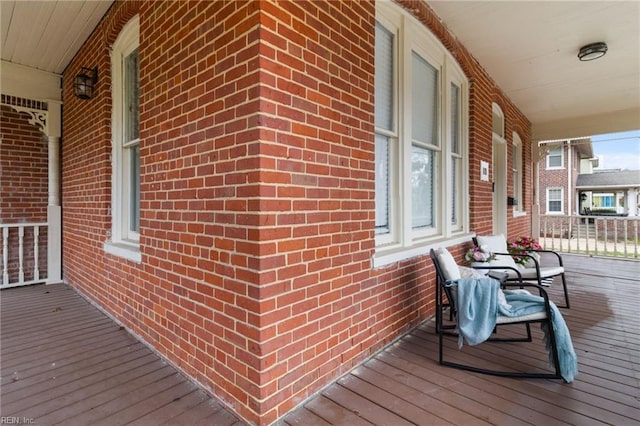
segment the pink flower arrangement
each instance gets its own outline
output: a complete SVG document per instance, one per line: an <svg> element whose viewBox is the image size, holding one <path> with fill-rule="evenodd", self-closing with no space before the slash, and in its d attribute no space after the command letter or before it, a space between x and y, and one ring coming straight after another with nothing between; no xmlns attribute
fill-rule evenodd
<svg viewBox="0 0 640 426"><path fill-rule="evenodd" d="M471 249L469 249L465 255L465 259L470 262L489 262L495 259L496 255L490 252L486 246L480 247L474 247Z"/></svg>
<svg viewBox="0 0 640 426"><path fill-rule="evenodd" d="M538 250L542 250L542 246L533 238L529 237L518 237L508 243L508 250L510 254L515 255L513 258L515 262L525 266L530 257L524 256L516 256L522 254L529 254L529 252Z"/></svg>

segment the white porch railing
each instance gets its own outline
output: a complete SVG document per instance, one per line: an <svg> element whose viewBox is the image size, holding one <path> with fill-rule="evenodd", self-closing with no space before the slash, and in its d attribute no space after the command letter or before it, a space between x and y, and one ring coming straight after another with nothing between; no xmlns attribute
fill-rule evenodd
<svg viewBox="0 0 640 426"><path fill-rule="evenodd" d="M571 253L578 253L634 259L640 259L640 217L600 216L596 215L588 216L540 215L540 242L545 249Z"/></svg>
<svg viewBox="0 0 640 426"><path fill-rule="evenodd" d="M2 263L0 288L7 288L44 282L48 279L41 272L41 265L40 258L43 253L46 262L47 245L46 238L41 238L42 234L46 236L48 228L47 222L40 223L0 224L0 229L2 237Z"/></svg>

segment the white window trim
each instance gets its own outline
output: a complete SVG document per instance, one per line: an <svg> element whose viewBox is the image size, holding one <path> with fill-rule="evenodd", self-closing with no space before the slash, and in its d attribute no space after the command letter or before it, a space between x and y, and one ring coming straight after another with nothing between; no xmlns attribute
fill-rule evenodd
<svg viewBox="0 0 640 426"><path fill-rule="evenodd" d="M522 187L523 185L523 144L521 139L517 132L513 132L513 146L517 154L517 158L513 158L513 173L515 174L513 195L518 201L517 205L513 206L513 217L519 217L526 216L526 212L524 208L524 203Z"/></svg>
<svg viewBox="0 0 640 426"><path fill-rule="evenodd" d="M140 263L141 257L139 241L139 233L129 230L129 204L130 196L124 181L129 159L122 153L126 146L130 146L132 142L124 143L123 130L123 58L139 47L139 16L135 15L124 27L113 45L111 52L112 80L112 201L111 209L112 219L111 239L104 243L104 252Z"/></svg>
<svg viewBox="0 0 640 426"><path fill-rule="evenodd" d="M563 215L564 213L564 188L562 187L550 187L546 188L546 214L549 215ZM550 201L559 201L557 200L550 200L549 193L552 190L560 190L560 200L561 204L560 211L550 211Z"/></svg>
<svg viewBox="0 0 640 426"><path fill-rule="evenodd" d="M564 148L561 144L561 146L557 146L549 147L549 150L547 153L546 158L546 169L549 170L560 170L564 169ZM550 154L548 153L553 149L557 149L555 148L560 148L560 166L550 166L549 164Z"/></svg>
<svg viewBox="0 0 640 426"><path fill-rule="evenodd" d="M388 2L376 2L376 20L396 35L397 61L395 65L398 75L396 82L398 112L397 127L397 153L391 150L391 158L396 154L398 160L390 164L391 186L391 211L395 213L390 217L390 225L395 228L388 234L376 235L376 251L373 261L374 268L419 255L427 254L430 247L462 243L469 240L472 235L469 230L469 211L463 207L468 200L469 161L468 156L468 124L469 84L466 77L449 52L426 27L398 6ZM435 229L412 230L410 197L412 140L411 133L411 116L402 112L411 110L411 93L410 82L412 51L417 53L439 70L439 110L438 125L439 149L436 166L438 170L435 181ZM461 103L460 120L461 125L460 148L462 174L457 225L451 223L453 201L449 199L452 170L451 163L450 94L452 82L460 88Z"/></svg>

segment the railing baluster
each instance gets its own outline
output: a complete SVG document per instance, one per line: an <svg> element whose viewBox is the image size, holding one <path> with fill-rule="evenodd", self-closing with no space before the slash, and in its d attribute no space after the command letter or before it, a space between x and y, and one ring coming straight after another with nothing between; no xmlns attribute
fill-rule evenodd
<svg viewBox="0 0 640 426"><path fill-rule="evenodd" d="M576 252L579 252L580 250L581 233L582 227L579 226L577 229L576 238Z"/></svg>
<svg viewBox="0 0 640 426"><path fill-rule="evenodd" d="M18 228L19 230L19 283L24 283L24 230L24 226L21 226Z"/></svg>
<svg viewBox="0 0 640 426"><path fill-rule="evenodd" d="M609 250L609 228L606 221L604 221L604 226L603 224L602 229L604 232L604 251L606 254ZM597 225L595 229L598 229ZM596 224L599 222L595 222Z"/></svg>
<svg viewBox="0 0 640 426"><path fill-rule="evenodd" d="M634 221L634 257L637 258L638 258L638 245L640 244L638 232L638 221Z"/></svg>
<svg viewBox="0 0 640 426"><path fill-rule="evenodd" d="M9 232L9 228L3 228L3 281L3 285L8 285L9 281L8 264L8 244Z"/></svg>
<svg viewBox="0 0 640 426"><path fill-rule="evenodd" d="M589 243L590 233L590 227L588 223L587 222L586 231L585 245L586 253L590 253L590 247Z"/></svg>
<svg viewBox="0 0 640 426"><path fill-rule="evenodd" d="M624 253L625 257L628 257L628 232L627 219L625 219L623 220L624 228Z"/></svg>
<svg viewBox="0 0 640 426"><path fill-rule="evenodd" d="M41 228L48 229L48 222L40 222L38 223L14 223L6 224L0 223L0 227L2 236L2 266L0 282L0 288L7 288L30 284L39 283L46 281L46 275L43 279L40 272L40 253L46 246L40 246L43 242L40 237L40 232ZM33 244L33 251L31 251L29 244ZM33 238L28 234L33 231ZM31 269L31 262L33 262L33 269Z"/></svg>
<svg viewBox="0 0 640 426"><path fill-rule="evenodd" d="M640 217L610 217L595 215L588 216L576 215L551 216L545 215L540 215L540 235L537 236L545 248L570 253L585 253L585 254L636 259L640 258Z"/></svg>
<svg viewBox="0 0 640 426"><path fill-rule="evenodd" d="M34 255L34 261L33 280L39 280L39 257L38 259L39 251L39 228L36 224L33 229L34 252L33 257Z"/></svg>
<svg viewBox="0 0 640 426"><path fill-rule="evenodd" d="M618 225L614 219L613 224L613 255L618 258Z"/></svg>

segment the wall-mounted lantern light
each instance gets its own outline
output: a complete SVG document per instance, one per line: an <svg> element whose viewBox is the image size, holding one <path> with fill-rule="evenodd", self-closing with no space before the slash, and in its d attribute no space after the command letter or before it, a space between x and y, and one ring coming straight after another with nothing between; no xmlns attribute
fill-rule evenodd
<svg viewBox="0 0 640 426"><path fill-rule="evenodd" d="M74 92L75 96L81 99L92 99L94 90L98 77L98 67L90 68L82 67L80 73L75 76L74 85Z"/></svg>

